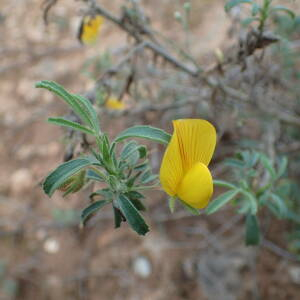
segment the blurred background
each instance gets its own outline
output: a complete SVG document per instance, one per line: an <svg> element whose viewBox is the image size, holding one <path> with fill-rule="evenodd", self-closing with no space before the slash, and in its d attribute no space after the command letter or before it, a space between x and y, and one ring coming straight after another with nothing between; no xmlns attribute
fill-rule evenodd
<svg viewBox="0 0 300 300"><path fill-rule="evenodd" d="M290 0L275 1L277 5L285 5L297 15L292 19L288 13L275 14L269 20L258 45L256 25L241 25L249 13L249 7L240 5L226 14L223 0L190 0L191 9L186 16L185 1L173 0L131 1L118 0L84 1L0 0L0 211L0 299L194 299L231 300L240 299L300 299L300 201L299 197L300 137L300 85L300 2ZM69 114L68 108L50 93L33 87L38 80L55 80L71 92L91 95L100 114L102 127L113 137L123 129L136 124L150 124L172 133L171 120L178 118L202 118L210 120L218 130L217 148L211 167L214 178L233 181L232 165L222 163L239 151L261 151L273 162L283 155L287 158L288 166L279 184L284 184L283 198L287 213L280 218L265 208L258 212L263 238L259 246L245 247L244 214L237 214L234 206L227 205L216 214L195 216L179 208L173 215L169 212L166 195L160 191L148 192L145 203L148 209L145 217L152 230L144 237L137 236L126 224L116 231L113 227L113 213L105 209L89 222L84 231L78 228L80 212L88 203L88 192L84 190L65 198L58 192L50 199L42 192L41 183L45 176L67 157L68 152L79 153L81 140L46 122L47 117ZM119 26L108 20L104 21L97 43L91 46L81 44L77 37L82 18L96 2L112 15L122 19L128 11L139 12L131 25L137 32L141 23L149 28L150 33L140 32L142 38L165 49L163 54L149 49L136 50L136 41ZM121 99L126 107L121 111L110 110L103 103L103 87L112 96ZM164 148L148 142L152 168L158 172ZM194 75L195 66L202 71L200 78ZM216 189L215 196L223 190ZM189 21L183 24L183 16Z"/></svg>

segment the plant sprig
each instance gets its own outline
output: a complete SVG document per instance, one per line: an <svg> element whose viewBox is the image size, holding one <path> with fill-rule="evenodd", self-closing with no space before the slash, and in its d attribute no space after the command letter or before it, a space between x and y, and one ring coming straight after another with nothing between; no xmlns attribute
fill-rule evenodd
<svg viewBox="0 0 300 300"><path fill-rule="evenodd" d="M170 139L170 135L160 129L149 126L135 126L127 129L120 133L114 140L110 141L107 135L101 131L98 117L90 101L79 95L69 93L61 86L54 82L48 81L41 81L35 85L39 88L44 88L54 93L67 103L78 117L81 122L74 122L60 117L47 119L50 123L61 126L66 127L94 136L96 145L90 149L91 153L66 162L59 166L47 176L44 182L43 188L46 194L51 197L57 189L64 191L65 195L76 192L89 182L103 182L106 186L90 195L91 203L82 211L81 218L81 223L83 227L89 218L109 203L113 206L115 221L115 226L119 227L123 221L128 221L129 225L139 234L143 235L150 231L140 212L146 209L142 202L143 196L141 192L150 188L157 186L157 176L152 174L147 155L147 148L139 144L135 141L127 140L133 138L141 138L167 145ZM123 146L119 154L116 146L122 142ZM94 199L96 196L101 198L96 201Z"/></svg>

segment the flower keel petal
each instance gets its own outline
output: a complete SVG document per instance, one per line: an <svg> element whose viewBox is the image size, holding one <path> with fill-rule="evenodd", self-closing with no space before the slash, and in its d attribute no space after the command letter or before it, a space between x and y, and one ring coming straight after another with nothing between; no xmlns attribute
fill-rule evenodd
<svg viewBox="0 0 300 300"><path fill-rule="evenodd" d="M183 201L195 208L201 209L207 206L213 192L213 183L211 174L205 164L201 163L196 163L185 175L182 181L179 186L177 193L177 196Z"/></svg>

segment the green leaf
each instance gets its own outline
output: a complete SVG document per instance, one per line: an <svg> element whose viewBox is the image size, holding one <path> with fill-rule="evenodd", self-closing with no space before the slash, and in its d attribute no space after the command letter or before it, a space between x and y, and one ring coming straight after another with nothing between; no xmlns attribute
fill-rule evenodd
<svg viewBox="0 0 300 300"><path fill-rule="evenodd" d="M90 134L95 136L95 135L94 131L76 122L70 121L66 119L58 117L59 118L48 118L48 122L59 126L62 126L74 129L75 130L80 131L86 134Z"/></svg>
<svg viewBox="0 0 300 300"><path fill-rule="evenodd" d="M258 207L256 198L252 193L245 190L240 190L241 193L248 199L250 206L251 212L252 214L256 214L257 212Z"/></svg>
<svg viewBox="0 0 300 300"><path fill-rule="evenodd" d="M149 126L143 125L139 126L135 126L127 129L120 133L115 139L116 142L120 142L128 138L142 138L160 143L166 145L168 144L171 138L171 135L160 129Z"/></svg>
<svg viewBox="0 0 300 300"><path fill-rule="evenodd" d="M250 204L248 201L241 201L240 206L237 210L237 213L240 214L247 214L250 210L251 209Z"/></svg>
<svg viewBox="0 0 300 300"><path fill-rule="evenodd" d="M242 169L246 167L245 163L242 161L238 159L231 158L224 160L224 165L229 166L235 168Z"/></svg>
<svg viewBox="0 0 300 300"><path fill-rule="evenodd" d="M146 170L148 168L149 170L149 161L147 160L146 159L143 163L136 166L134 168L135 171L142 171L142 172Z"/></svg>
<svg viewBox="0 0 300 300"><path fill-rule="evenodd" d="M84 157L86 158L82 158L71 160L62 164L48 175L45 180L43 184L43 188L45 193L50 197L51 197L55 190L59 187L70 177L76 173L80 170L88 166L98 164L98 162L95 158L91 157Z"/></svg>
<svg viewBox="0 0 300 300"><path fill-rule="evenodd" d="M121 225L122 221L125 222L126 220L119 209L115 207L113 207L114 212L114 216L115 228L119 228Z"/></svg>
<svg viewBox="0 0 300 300"><path fill-rule="evenodd" d="M224 187L230 189L237 189L237 186L234 185L226 181L220 180L213 180L213 184L217 186Z"/></svg>
<svg viewBox="0 0 300 300"><path fill-rule="evenodd" d="M272 12L274 12L279 11L287 13L292 19L295 19L296 17L295 13L291 10L284 6L280 5L275 5L277 6L272 6L271 11Z"/></svg>
<svg viewBox="0 0 300 300"><path fill-rule="evenodd" d="M270 195L273 201L277 208L279 215L281 218L285 218L287 215L287 207L285 203L284 199L282 199L279 195L272 193Z"/></svg>
<svg viewBox="0 0 300 300"><path fill-rule="evenodd" d="M217 211L218 210L234 198L240 191L239 189L235 189L228 191L220 195L211 202L205 210L206 214L211 214Z"/></svg>
<svg viewBox="0 0 300 300"><path fill-rule="evenodd" d="M277 179L284 175L285 171L286 172L288 164L288 160L287 157L282 157L279 163L279 165L277 175Z"/></svg>
<svg viewBox="0 0 300 300"><path fill-rule="evenodd" d="M98 118L96 112L93 107L90 101L79 95L69 93L63 87L56 83L51 81L41 81L35 84L37 88L44 88L52 92L58 96L68 104L72 109L80 118L82 121L97 133L100 131L99 126Z"/></svg>
<svg viewBox="0 0 300 300"><path fill-rule="evenodd" d="M256 215L250 214L248 214L246 218L246 232L245 241L247 246L254 245L258 245L260 241L260 232L258 220Z"/></svg>
<svg viewBox="0 0 300 300"><path fill-rule="evenodd" d="M85 110L89 116L89 118L92 124L92 128L94 129L96 133L99 133L100 129L99 126L99 122L97 114L95 110L90 101L82 96L77 94L73 94L72 96L76 99L81 106L81 108Z"/></svg>
<svg viewBox="0 0 300 300"><path fill-rule="evenodd" d="M103 160L104 162L109 163L110 161L110 146L108 138L106 134L105 134L102 136L101 149Z"/></svg>
<svg viewBox="0 0 300 300"><path fill-rule="evenodd" d="M138 145L136 141L131 141L129 142L124 145L120 154L120 158L123 160L127 160L125 159L130 155L132 151L136 150L137 152L137 149Z"/></svg>
<svg viewBox="0 0 300 300"><path fill-rule="evenodd" d="M94 180L97 181L101 182L105 182L105 176L103 173L103 176L100 176L101 173L94 171L96 170L89 169L86 174L86 179Z"/></svg>
<svg viewBox="0 0 300 300"><path fill-rule="evenodd" d="M251 0L231 0L227 2L225 6L225 11L228 12L234 7L240 4L245 3L251 4L254 2Z"/></svg>
<svg viewBox="0 0 300 300"><path fill-rule="evenodd" d="M141 201L142 200L139 200L144 198L144 195L136 191L130 191L125 194L130 200L135 207L138 211L146 211L146 207L144 205Z"/></svg>
<svg viewBox="0 0 300 300"><path fill-rule="evenodd" d="M146 146L141 145L140 147L139 145L138 152L139 150L140 159L142 159L146 157L147 155L147 150Z"/></svg>
<svg viewBox="0 0 300 300"><path fill-rule="evenodd" d="M50 81L41 81L36 83L36 88L44 88L52 92L58 96L68 104L72 109L80 118L83 122L84 123L90 127L93 128L93 124L91 120L90 121L90 116L86 110L82 108L82 104L79 103L77 99L73 97L73 95L68 92L60 85L54 82Z"/></svg>
<svg viewBox="0 0 300 300"><path fill-rule="evenodd" d="M112 201L114 196L113 192L108 188L103 188L105 189L101 189L97 190L89 195L89 199L90 197L91 201L94 201L94 197L96 196L100 196L105 199L108 200Z"/></svg>
<svg viewBox="0 0 300 300"><path fill-rule="evenodd" d="M260 156L260 160L263 165L267 170L268 171L272 178L273 179L277 178L276 177L276 173L271 161L266 155L262 154Z"/></svg>
<svg viewBox="0 0 300 300"><path fill-rule="evenodd" d="M137 172L136 174L128 179L126 183L127 187L132 187L137 179L138 179L139 176L140 178L141 172Z"/></svg>
<svg viewBox="0 0 300 300"><path fill-rule="evenodd" d="M132 167L133 166L136 164L140 157L139 150L140 145L137 144L136 141L130 141L129 143L125 144L122 150L120 155L121 159L125 161L126 160L128 165Z"/></svg>
<svg viewBox="0 0 300 300"><path fill-rule="evenodd" d="M157 179L158 177L159 176L155 174L151 174L153 173L149 170L150 171L147 171L142 174L140 179L141 183L146 184L151 182Z"/></svg>
<svg viewBox="0 0 300 300"><path fill-rule="evenodd" d="M118 197L117 202L118 204L122 213L123 213L132 229L141 235L145 235L149 230L148 226L138 211L130 201L125 195L122 194Z"/></svg>
<svg viewBox="0 0 300 300"><path fill-rule="evenodd" d="M130 199L131 202L138 211L146 211L146 208L142 202L138 199Z"/></svg>
<svg viewBox="0 0 300 300"><path fill-rule="evenodd" d="M97 211L106 205L107 204L112 202L109 200L100 200L93 203L84 209L81 214L81 224L84 226L89 217Z"/></svg>
<svg viewBox="0 0 300 300"><path fill-rule="evenodd" d="M200 214L199 210L191 206L185 202L180 199L181 198L176 198L184 207L185 209L194 215L200 215Z"/></svg>
<svg viewBox="0 0 300 300"><path fill-rule="evenodd" d="M131 199L141 199L145 198L144 195L136 191L130 191L126 193L126 196L130 198Z"/></svg>
<svg viewBox="0 0 300 300"><path fill-rule="evenodd" d="M85 170L82 170L68 179L67 181L67 185L66 187L67 189L63 195L63 197L67 196L68 194L77 192L78 191L84 186L85 182L85 174L86 174ZM71 180L68 184L69 179L71 179Z"/></svg>

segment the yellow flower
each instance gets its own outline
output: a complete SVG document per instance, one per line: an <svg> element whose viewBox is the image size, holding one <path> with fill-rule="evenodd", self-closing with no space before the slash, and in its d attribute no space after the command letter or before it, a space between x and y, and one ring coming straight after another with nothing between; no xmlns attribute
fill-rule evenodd
<svg viewBox="0 0 300 300"><path fill-rule="evenodd" d="M178 197L187 204L198 209L204 208L208 203L213 192L213 186L212 177L208 167L214 151L216 143L216 132L214 126L207 121L198 119L183 119L174 121L173 120L174 132L164 155L160 170L160 180L163 188L168 195Z"/></svg>
<svg viewBox="0 0 300 300"><path fill-rule="evenodd" d="M97 16L86 15L88 16L84 16L83 20L82 20L78 35L79 40L84 44L90 45L95 43L96 42L98 38L99 32L104 22L104 18L102 16L96 15Z"/></svg>
<svg viewBox="0 0 300 300"><path fill-rule="evenodd" d="M105 104L105 107L109 109L117 110L121 110L125 109L125 107L124 103L116 98L115 98L112 97L108 99Z"/></svg>

